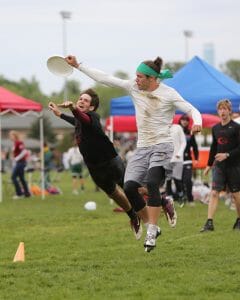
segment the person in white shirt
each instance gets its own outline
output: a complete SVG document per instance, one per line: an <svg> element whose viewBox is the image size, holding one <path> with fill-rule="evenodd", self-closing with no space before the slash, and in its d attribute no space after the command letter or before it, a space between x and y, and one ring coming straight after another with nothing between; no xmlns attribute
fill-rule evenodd
<svg viewBox="0 0 240 300"><path fill-rule="evenodd" d="M180 207L184 207L184 194L182 181L183 165L183 156L186 145L186 140L185 135L181 126L177 124L173 124L170 130L172 138L173 138L174 150L170 165L171 169L172 169L170 173L171 173L167 179L166 183L166 187L167 195L173 196L172 187L171 189L172 184L172 180L173 178L176 190L176 194Z"/></svg>
<svg viewBox="0 0 240 300"><path fill-rule="evenodd" d="M79 193L79 184L82 192L84 190L84 186L83 171L83 158L79 150L77 145L75 145L68 150L67 154L68 160L70 167L72 175L72 188L73 188L72 192L74 195L78 195Z"/></svg>
<svg viewBox="0 0 240 300"><path fill-rule="evenodd" d="M160 82L161 79L167 78L168 70L161 71L163 61L159 56L153 61L149 60L141 63L136 70L136 79L132 80L124 80L107 74L96 69L90 68L78 62L75 56L69 55L65 59L68 64L74 67L97 82L111 86L122 88L131 96L135 107L138 133L137 149L128 163L124 180L124 190L130 202L147 227L147 234L144 243L145 251L150 252L156 245L156 238L160 233L158 225L158 221L162 207L166 205L160 195L159 188L165 179L165 166L169 164L173 153L173 145L170 130L174 114L177 109L182 111L192 116L194 123L192 129L192 133L201 131L202 120L199 111L186 101L172 88ZM144 178L147 178L147 187L149 195L148 208L138 190L144 183Z"/></svg>

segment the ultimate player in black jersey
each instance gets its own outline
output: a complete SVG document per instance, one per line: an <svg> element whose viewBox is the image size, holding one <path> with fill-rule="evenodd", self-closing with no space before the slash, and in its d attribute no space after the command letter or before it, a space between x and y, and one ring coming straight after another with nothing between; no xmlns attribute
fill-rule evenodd
<svg viewBox="0 0 240 300"><path fill-rule="evenodd" d="M201 232L210 231L214 231L213 218L217 208L219 196L219 192L227 189L232 195L235 202L237 213L237 219L233 226L233 229L240 230L240 125L235 122L231 119L232 107L231 102L227 99L222 99L217 104L217 110L221 121L212 128L212 136L213 138L210 150L208 164L204 172L206 176L212 167L212 189L208 209L208 218L204 226L201 230Z"/></svg>
<svg viewBox="0 0 240 300"><path fill-rule="evenodd" d="M94 182L99 187L127 213L130 219L130 223L136 239L140 239L142 231L140 220L136 213L133 209L125 194L121 188L123 185L124 171L125 171L123 162L117 153L112 143L102 129L99 116L96 112L99 105L99 97L92 89L88 89L80 94L80 96L75 105L72 101L66 101L59 105L52 102L49 103L49 107L55 115L72 124L75 128L75 133L76 141L85 163ZM73 116L64 114L60 111L58 107L69 108Z"/></svg>

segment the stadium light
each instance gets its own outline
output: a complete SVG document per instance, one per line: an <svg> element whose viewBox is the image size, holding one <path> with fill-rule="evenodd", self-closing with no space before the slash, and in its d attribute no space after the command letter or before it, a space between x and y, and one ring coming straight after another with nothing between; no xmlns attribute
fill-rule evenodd
<svg viewBox="0 0 240 300"><path fill-rule="evenodd" d="M183 32L185 39L185 61L186 63L189 59L189 39L193 37L193 32L189 30L184 30Z"/></svg>
<svg viewBox="0 0 240 300"><path fill-rule="evenodd" d="M62 43L63 48L63 52L64 58L67 54L67 34L66 21L70 19L71 17L71 12L67 11L61 11L60 14L62 18L63 22L62 31L62 39L63 45ZM68 95L67 88L67 80L65 77L64 88L64 100L67 100L67 93Z"/></svg>

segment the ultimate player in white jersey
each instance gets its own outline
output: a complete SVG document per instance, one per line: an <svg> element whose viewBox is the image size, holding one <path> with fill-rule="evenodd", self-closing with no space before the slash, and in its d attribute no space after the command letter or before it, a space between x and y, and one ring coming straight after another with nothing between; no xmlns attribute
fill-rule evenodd
<svg viewBox="0 0 240 300"><path fill-rule="evenodd" d="M173 154L173 144L170 132L173 117L177 109L189 115L193 118L193 123L192 132L195 133L201 131L202 121L200 112L186 101L172 88L162 83L161 80L168 77L168 70L161 71L163 61L159 56L153 61L149 60L142 62L138 67L136 71L136 78L132 80L124 80L107 74L99 70L87 67L82 63L79 64L75 56L70 55L65 58L69 65L74 67L97 82L114 87L119 87L125 89L132 98L135 108L138 133L137 149L128 163L124 180L124 190L128 198L135 210L147 226L147 234L144 243L145 250L149 253L156 245L156 238L160 233L158 225L157 226L162 206L166 205L161 197L159 190L165 179L165 167L168 166ZM144 183L146 177L149 196L148 204L147 208L143 199L138 190Z"/></svg>

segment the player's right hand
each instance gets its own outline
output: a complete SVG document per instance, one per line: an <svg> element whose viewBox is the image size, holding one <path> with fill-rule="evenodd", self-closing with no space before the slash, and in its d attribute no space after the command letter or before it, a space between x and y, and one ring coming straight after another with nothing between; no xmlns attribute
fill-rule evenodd
<svg viewBox="0 0 240 300"><path fill-rule="evenodd" d="M65 57L65 61L70 65L76 68L80 67L79 66L79 64L75 56L71 55L67 55L69 56Z"/></svg>

